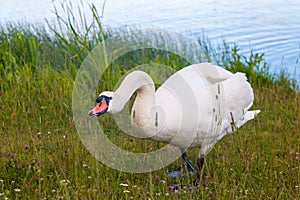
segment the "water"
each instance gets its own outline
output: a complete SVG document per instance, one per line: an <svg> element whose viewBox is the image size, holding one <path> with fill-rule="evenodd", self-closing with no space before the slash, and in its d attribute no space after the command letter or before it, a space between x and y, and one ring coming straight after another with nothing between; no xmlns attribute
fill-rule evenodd
<svg viewBox="0 0 300 200"><path fill-rule="evenodd" d="M300 83L300 1L292 0L245 0L241 1L223 0L168 0L164 1L158 0L107 0L106 3L103 18L104 25L115 27L123 25L133 25L159 27L179 32L189 36L205 33L211 41L216 43L224 40L230 43L235 43L239 45L243 53L248 54L252 49L255 52L265 53L267 62L271 64L271 69L278 73L281 69L285 69L288 73ZM61 3L57 0L29 0L25 1L21 0L1 0L0 5L0 21L18 20L37 21L46 18L50 20L56 18L51 11L55 4L59 9ZM104 0L85 0L95 4L99 11L101 11ZM84 9L86 13L90 13L88 6L79 6ZM73 0L73 7L77 9L77 1Z"/></svg>

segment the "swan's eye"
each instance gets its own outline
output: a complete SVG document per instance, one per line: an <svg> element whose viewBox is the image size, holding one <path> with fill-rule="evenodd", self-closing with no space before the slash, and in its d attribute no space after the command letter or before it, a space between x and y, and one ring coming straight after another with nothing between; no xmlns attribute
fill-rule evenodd
<svg viewBox="0 0 300 200"><path fill-rule="evenodd" d="M100 96L96 98L96 102L99 103L102 101L102 96L101 98Z"/></svg>

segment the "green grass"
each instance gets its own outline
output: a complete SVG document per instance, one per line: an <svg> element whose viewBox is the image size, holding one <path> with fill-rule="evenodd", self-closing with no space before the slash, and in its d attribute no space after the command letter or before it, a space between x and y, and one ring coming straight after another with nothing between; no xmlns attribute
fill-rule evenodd
<svg viewBox="0 0 300 200"><path fill-rule="evenodd" d="M31 25L8 24L1 26L0 35L0 179L0 198L17 199L131 199L261 199L300 199L300 100L296 85L283 74L279 76L270 73L262 55L253 53L248 58L240 54L237 47L224 46L218 55L206 40L198 41L203 45L210 60L223 65L230 71L244 71L255 90L255 102L252 108L259 109L263 112L254 120L248 123L235 133L227 136L217 143L207 157L202 177L203 181L192 194L185 188L176 193L167 189L168 184L179 182L188 184L193 177L182 177L178 179L168 178L166 171L182 164L181 158L170 166L155 172L140 174L123 173L109 168L97 161L82 144L73 124L72 111L72 92L76 71L87 54L110 33L98 34L102 24L96 20L90 25L86 25L84 34L79 33L71 21L62 22L62 26L66 26L66 33L60 33L54 28L49 32L43 27L35 27ZM107 70L99 90L112 88L122 74L129 70L131 64L139 64L153 62L171 65L177 70L188 64L174 55L166 55L162 52L154 52L150 49L141 52L137 51L123 57L113 63L114 70ZM120 147L137 152L148 152L159 148L163 144L152 141L133 138L118 130L111 116L107 115L100 119L111 140ZM199 149L193 149L187 152L192 162L196 162Z"/></svg>

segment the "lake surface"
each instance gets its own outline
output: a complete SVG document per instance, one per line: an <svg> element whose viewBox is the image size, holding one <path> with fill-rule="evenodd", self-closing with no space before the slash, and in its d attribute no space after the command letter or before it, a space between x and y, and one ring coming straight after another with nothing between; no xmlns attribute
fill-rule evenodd
<svg viewBox="0 0 300 200"><path fill-rule="evenodd" d="M265 53L266 59L271 65L271 69L278 73L282 69L287 70L292 78L296 78L300 84L300 1L296 0L204 0L168 0L164 1L160 0L107 0L103 14L103 23L108 26L115 27L126 25L132 25L158 27L176 31L186 35L196 37L204 32L213 44L224 40L230 43L235 43L239 46L243 53L247 54L251 51ZM44 22L44 17L50 20L55 19L53 12L53 6L57 6L58 10L61 11L60 6L62 1L56 0L1 0L0 5L0 22L22 20ZM76 0L72 0L73 7L77 10L78 4L86 13L90 13L89 8ZM85 2L94 3L101 13L104 0L82 0Z"/></svg>

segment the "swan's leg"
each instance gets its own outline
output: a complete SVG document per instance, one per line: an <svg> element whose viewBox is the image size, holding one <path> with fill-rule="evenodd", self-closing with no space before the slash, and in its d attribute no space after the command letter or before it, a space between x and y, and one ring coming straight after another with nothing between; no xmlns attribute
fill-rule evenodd
<svg viewBox="0 0 300 200"><path fill-rule="evenodd" d="M194 186L198 186L200 179L201 173L204 165L205 159L205 154L200 154L199 158L197 160L198 171L197 169L196 171L188 159L186 154L184 150L185 149L181 149L182 155L183 160L184 160L188 167L189 172L191 172L195 173L195 176L193 182L189 185L188 189L189 187L190 192L193 192L194 188ZM186 185L182 184L173 184L169 186L169 189L176 191L177 190L180 188L186 187ZM180 170L180 167L179 168Z"/></svg>
<svg viewBox="0 0 300 200"><path fill-rule="evenodd" d="M182 153L182 158L185 162L187 164L187 168L189 172L193 173L197 172L196 171L187 157L186 152L185 153L184 149L180 149Z"/></svg>
<svg viewBox="0 0 300 200"><path fill-rule="evenodd" d="M189 160L186 154L185 149L180 148L182 154L182 158L185 162L187 166L188 171L193 173L197 172L196 171ZM177 177L181 175L183 170L181 166L176 169L172 171L168 171L168 175L172 177ZM187 185L184 184L172 184L168 186L169 189L174 191L178 191L178 189L183 188Z"/></svg>
<svg viewBox="0 0 300 200"><path fill-rule="evenodd" d="M205 159L205 155L203 154L201 154L197 161L198 169L195 175L194 182L193 180L193 185L196 186L198 185L200 179L201 171L202 171Z"/></svg>
<svg viewBox="0 0 300 200"><path fill-rule="evenodd" d="M188 165L190 165L194 171L196 171L195 176L193 181L191 185L189 185L189 188L190 192L193 192L194 188L194 186L198 186L200 179L201 173L204 165L205 159L205 154L201 154L199 158L198 157L197 162L198 169L197 171L193 168L186 156L186 155L183 151L182 157ZM174 184L169 186L169 189L176 191L177 190L180 188L186 187L186 185L182 184Z"/></svg>
<svg viewBox="0 0 300 200"><path fill-rule="evenodd" d="M185 149L180 148L182 154L182 158L185 162L187 166L188 171L191 173L195 173L196 171L189 160L186 154ZM178 168L171 171L168 171L168 175L172 177L177 177L181 175L182 175L183 170L182 167L178 167Z"/></svg>

